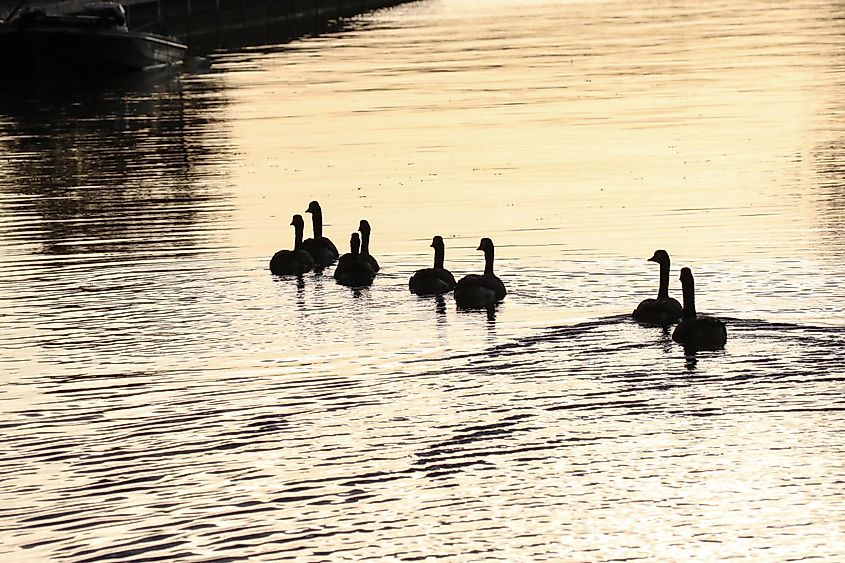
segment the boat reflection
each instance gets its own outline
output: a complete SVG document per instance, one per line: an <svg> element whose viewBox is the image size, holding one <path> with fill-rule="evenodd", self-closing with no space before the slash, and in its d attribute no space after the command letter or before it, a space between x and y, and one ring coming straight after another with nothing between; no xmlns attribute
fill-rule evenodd
<svg viewBox="0 0 845 563"><path fill-rule="evenodd" d="M227 142L215 117L226 102L213 78L193 82L175 74L163 72L115 77L79 78L61 84L49 79L22 81L6 86L0 94L0 148L7 157L7 165L0 170L0 193L17 207L17 219L4 227L6 239L32 239L32 232L38 232L43 254L64 254L130 252L149 254L153 251L183 251L203 245L203 226L215 221L228 206L225 190L220 189ZM184 88L191 88L191 95L185 96Z"/></svg>

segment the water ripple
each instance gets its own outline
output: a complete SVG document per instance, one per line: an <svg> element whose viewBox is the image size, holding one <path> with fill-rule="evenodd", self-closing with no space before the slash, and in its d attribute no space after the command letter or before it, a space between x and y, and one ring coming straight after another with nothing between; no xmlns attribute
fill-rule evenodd
<svg viewBox="0 0 845 563"><path fill-rule="evenodd" d="M0 96L0 263L0 430L0 553L16 561L181 561L398 559L602 561L606 560L839 559L842 549L843 417L843 181L841 22L829 2L682 3L453 1L412 3L336 25L337 31L283 45L213 54L211 72L87 83L38 81L5 85ZM354 290L336 285L330 271L283 279L268 273L268 257L293 243L289 220L315 198L324 203L326 233L342 248L363 216L374 226L372 246L384 268L371 288ZM657 273L646 258L663 246L673 254L670 293L680 295L677 268L694 268L699 309L728 322L726 350L687 356L666 330L638 326L628 316L638 302L656 291ZM407 293L410 273L431 263L429 242L435 233L446 238L447 263L457 276L480 271L479 236L496 240L496 268L510 292L494 311L459 312L452 296L422 300Z"/></svg>

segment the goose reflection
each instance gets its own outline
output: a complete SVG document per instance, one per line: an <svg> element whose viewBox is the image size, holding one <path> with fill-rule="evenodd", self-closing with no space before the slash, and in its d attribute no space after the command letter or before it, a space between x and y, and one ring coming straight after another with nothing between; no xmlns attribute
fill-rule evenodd
<svg viewBox="0 0 845 563"><path fill-rule="evenodd" d="M434 297L435 303L435 311L439 318L445 318L447 311L446 300L442 294L439 294Z"/></svg>
<svg viewBox="0 0 845 563"><path fill-rule="evenodd" d="M696 356L696 351L694 348L684 347L684 351L685 367L688 371L695 371L697 368L698 360Z"/></svg>
<svg viewBox="0 0 845 563"><path fill-rule="evenodd" d="M488 306L486 309L486 313L487 325L488 329L491 329L495 327L496 315L496 306Z"/></svg>

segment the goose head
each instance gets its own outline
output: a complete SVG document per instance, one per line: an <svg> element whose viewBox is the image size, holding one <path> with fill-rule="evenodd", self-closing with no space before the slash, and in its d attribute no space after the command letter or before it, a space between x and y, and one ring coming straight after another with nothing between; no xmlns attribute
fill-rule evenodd
<svg viewBox="0 0 845 563"><path fill-rule="evenodd" d="M352 256L357 256L360 251L360 245L361 243L359 233L355 232L351 234L350 241L350 248Z"/></svg>
<svg viewBox="0 0 845 563"><path fill-rule="evenodd" d="M319 203L315 200L310 202L307 209L306 210L307 213L321 213L321 208Z"/></svg>
<svg viewBox="0 0 845 563"><path fill-rule="evenodd" d="M670 259L668 253L664 250L656 250L651 258L647 260L650 261L655 262L659 264L668 263Z"/></svg>
<svg viewBox="0 0 845 563"><path fill-rule="evenodd" d="M293 214L292 220L290 224L292 226L299 227L303 227L304 229L304 221L303 217L299 214L295 214L294 216Z"/></svg>
<svg viewBox="0 0 845 563"><path fill-rule="evenodd" d="M477 250L482 251L486 253L494 249L493 243L491 239L486 237L482 238L478 247Z"/></svg>
<svg viewBox="0 0 845 563"><path fill-rule="evenodd" d="M433 237L430 247L435 248L435 249L444 247L444 242L441 236L438 235Z"/></svg>

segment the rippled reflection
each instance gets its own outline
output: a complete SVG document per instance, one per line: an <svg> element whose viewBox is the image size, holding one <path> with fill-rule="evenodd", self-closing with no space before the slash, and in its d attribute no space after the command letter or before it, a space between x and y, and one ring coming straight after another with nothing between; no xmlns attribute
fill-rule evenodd
<svg viewBox="0 0 845 563"><path fill-rule="evenodd" d="M3 151L11 156L3 172L4 200L15 208L17 214L28 218L7 224L6 238L30 243L34 237L41 242L45 253L67 255L95 252L138 252L173 251L209 244L204 223L215 219L227 194L202 186L202 174L220 159L220 151L225 149L225 132L213 121L216 109L225 103L218 91L209 90L210 97L196 91L186 99L180 77L155 74L146 76L59 83L48 80L10 84L2 93L2 118Z"/></svg>
<svg viewBox="0 0 845 563"><path fill-rule="evenodd" d="M845 253L845 204L845 164L845 136L840 132L831 131L814 149L809 157L818 175L819 207L817 213L825 241L825 245L837 260L841 260ZM845 117L845 105L837 95L830 100L830 107L826 108L825 115L840 123ZM845 86L845 82L841 76L837 76L835 82L836 89Z"/></svg>

